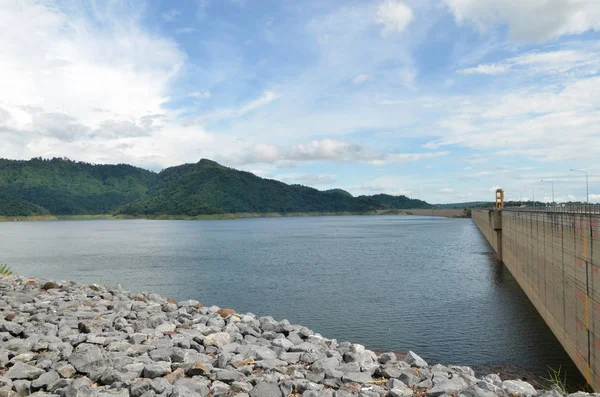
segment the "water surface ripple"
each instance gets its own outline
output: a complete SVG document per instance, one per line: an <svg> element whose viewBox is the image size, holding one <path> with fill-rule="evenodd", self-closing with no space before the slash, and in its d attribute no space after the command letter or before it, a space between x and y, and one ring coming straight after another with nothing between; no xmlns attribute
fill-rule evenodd
<svg viewBox="0 0 600 397"><path fill-rule="evenodd" d="M576 372L573 364L505 267L496 261L490 248L471 220L404 216L341 216L250 219L223 221L182 221L112 220L0 223L0 263L9 263L17 273L54 279L67 279L108 284L120 283L128 290L155 292L181 300L193 298L207 305L217 305L302 324L328 337L361 343L373 349L402 352L413 349L429 361L454 364L481 365L510 363L543 374L548 366L562 366L572 373Z"/></svg>

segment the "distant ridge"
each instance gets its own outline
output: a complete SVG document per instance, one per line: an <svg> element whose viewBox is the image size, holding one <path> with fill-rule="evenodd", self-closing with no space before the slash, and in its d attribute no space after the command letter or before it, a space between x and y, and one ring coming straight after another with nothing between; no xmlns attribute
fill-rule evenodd
<svg viewBox="0 0 600 397"><path fill-rule="evenodd" d="M373 213L392 209L431 208L428 203L403 196L380 195L354 197L347 191L340 189L322 191L302 185L291 185L278 181L259 177L251 173L223 166L211 160L203 159L196 163L171 167L156 173L126 164L110 165L97 165L60 158L47 159L35 158L27 161L0 159L0 216L77 215L111 214L133 216L193 216L217 214L266 213Z"/></svg>

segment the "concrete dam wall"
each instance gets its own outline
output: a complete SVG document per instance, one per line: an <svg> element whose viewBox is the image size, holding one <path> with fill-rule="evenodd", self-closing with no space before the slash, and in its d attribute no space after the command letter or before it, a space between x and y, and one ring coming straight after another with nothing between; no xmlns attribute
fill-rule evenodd
<svg viewBox="0 0 600 397"><path fill-rule="evenodd" d="M473 220L524 291L594 390L600 391L600 214L583 209L571 211L560 208L561 212L543 209L536 210L502 210L498 211L480 210L471 211Z"/></svg>

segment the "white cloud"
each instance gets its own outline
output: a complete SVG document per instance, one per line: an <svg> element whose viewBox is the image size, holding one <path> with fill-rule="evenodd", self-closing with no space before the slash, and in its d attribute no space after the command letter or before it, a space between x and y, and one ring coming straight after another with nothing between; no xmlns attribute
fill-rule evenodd
<svg viewBox="0 0 600 397"><path fill-rule="evenodd" d="M476 67L461 70L461 73L466 74L476 74L495 75L502 74L508 71L510 67L508 65L496 64L481 64Z"/></svg>
<svg viewBox="0 0 600 397"><path fill-rule="evenodd" d="M262 96L248 103L240 108L239 113L240 115L244 115L255 110L267 105L272 102L278 99L280 95L272 91L265 91Z"/></svg>
<svg viewBox="0 0 600 397"><path fill-rule="evenodd" d="M370 80L371 80L371 76L367 74L359 74L352 79L352 82L355 84L361 84Z"/></svg>
<svg viewBox="0 0 600 397"><path fill-rule="evenodd" d="M465 74L474 74L497 75L503 74L509 71L519 71L531 74L554 74L575 73L587 75L592 74L594 70L600 69L600 57L597 52L598 48L595 44L581 50L560 50L541 52L537 51L523 54L506 60L500 63L486 64L481 64L477 66L461 70L460 73Z"/></svg>
<svg viewBox="0 0 600 397"><path fill-rule="evenodd" d="M172 84L186 58L174 41L146 32L138 23L142 16L136 13L139 9L120 2L99 2L93 12L78 3L64 9L49 2L24 1L6 2L0 9L0 48L4 61L0 63L0 127L3 143L0 147L0 157L64 156L94 162L129 162L155 169L179 163L183 160L195 160L203 150L212 150L215 140L200 127L181 125L175 112L165 107Z"/></svg>
<svg viewBox="0 0 600 397"><path fill-rule="evenodd" d="M453 193L454 191L454 189L450 188L442 188L438 189L438 192L443 193Z"/></svg>
<svg viewBox="0 0 600 397"><path fill-rule="evenodd" d="M311 185L326 185L334 183L337 181L336 177L332 175L322 174L287 174L280 176L275 176L275 178L283 182L288 183L295 183Z"/></svg>
<svg viewBox="0 0 600 397"><path fill-rule="evenodd" d="M189 97L198 98L208 98L211 96L211 92L208 90L201 90L203 91L198 91L192 92L188 94Z"/></svg>
<svg viewBox="0 0 600 397"><path fill-rule="evenodd" d="M523 41L544 41L564 35L580 34L590 30L600 31L600 8L597 0L444 0L456 19L458 23L470 22L474 24L481 32L485 32L493 25L507 25L513 38Z"/></svg>
<svg viewBox="0 0 600 397"><path fill-rule="evenodd" d="M345 141L329 139L316 140L306 143L300 143L285 147L281 147L273 144L256 144L248 148L242 149L240 154L229 156L219 156L218 161L233 165L241 165L263 163L275 164L280 168L298 162L313 161L359 162L377 166L389 164L400 164L438 157L447 156L449 152L404 153L382 152L376 152L367 150L361 145Z"/></svg>
<svg viewBox="0 0 600 397"><path fill-rule="evenodd" d="M401 1L393 0L385 0L380 4L378 8L376 22L382 25L381 34L384 38L393 33L401 33L413 19L413 12L411 8Z"/></svg>

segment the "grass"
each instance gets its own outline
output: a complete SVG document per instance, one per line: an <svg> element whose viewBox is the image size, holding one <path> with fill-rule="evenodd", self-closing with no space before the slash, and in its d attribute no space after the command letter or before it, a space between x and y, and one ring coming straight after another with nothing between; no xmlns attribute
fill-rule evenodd
<svg viewBox="0 0 600 397"><path fill-rule="evenodd" d="M10 267L6 264L2 264L1 266L0 264L0 274L4 276L9 276L13 274L13 273Z"/></svg>
<svg viewBox="0 0 600 397"><path fill-rule="evenodd" d="M548 378L543 378L548 384L547 390L551 390L554 389L558 390L562 394L567 394L567 375L566 371L562 373L562 366L559 366L556 370L550 367L548 369Z"/></svg>

